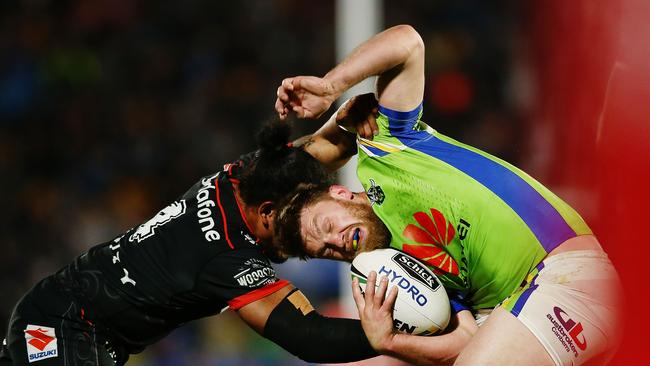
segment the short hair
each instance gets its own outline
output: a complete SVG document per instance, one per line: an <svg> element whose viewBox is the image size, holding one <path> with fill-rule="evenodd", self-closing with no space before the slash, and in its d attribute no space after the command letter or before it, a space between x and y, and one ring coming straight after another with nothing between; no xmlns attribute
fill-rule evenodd
<svg viewBox="0 0 650 366"><path fill-rule="evenodd" d="M291 257L298 257L303 260L305 260L311 257L305 250L305 244L302 237L300 228L301 214L302 210L306 207L329 198L329 185L317 184L301 184L286 200L282 201L280 206L277 211L275 219L275 230L274 247L278 256L285 259Z"/></svg>

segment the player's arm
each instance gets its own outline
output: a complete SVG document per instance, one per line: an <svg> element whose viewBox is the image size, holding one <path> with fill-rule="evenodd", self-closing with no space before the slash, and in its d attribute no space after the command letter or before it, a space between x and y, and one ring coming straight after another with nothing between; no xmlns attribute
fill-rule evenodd
<svg viewBox="0 0 650 366"><path fill-rule="evenodd" d="M304 295L293 286L289 285L259 300L249 303L238 310L239 316L251 327L262 335L296 356L308 362L321 363L331 363L350 362L373 357L377 355L368 342L358 320L324 317L317 313Z"/></svg>
<svg viewBox="0 0 650 366"><path fill-rule="evenodd" d="M369 276L365 294L361 294L357 279L353 280L353 294L359 313L363 328L372 346L377 352L397 358L412 364L433 365L451 365L462 350L469 342L478 328L472 315L468 310L457 311L445 334L435 336L417 336L394 332L393 325L392 311L397 295L397 287L392 288L385 300L388 282L384 277L380 282L379 287L375 293L376 272L372 272Z"/></svg>
<svg viewBox="0 0 650 366"><path fill-rule="evenodd" d="M355 132L365 138L371 138L377 131L375 116L377 112L377 101L373 93L354 96L344 103L340 107L320 129L313 134L304 136L294 141L294 146L301 147L318 160L331 171L335 171L344 165L357 151Z"/></svg>
<svg viewBox="0 0 650 366"><path fill-rule="evenodd" d="M336 122L336 112L330 118L321 128L314 133L299 138L293 142L293 146L302 148L311 155L330 171L336 171L346 163L356 152L356 144L355 135L340 128Z"/></svg>
<svg viewBox="0 0 650 366"><path fill-rule="evenodd" d="M382 106L399 111L409 111L414 109L421 103L424 90L424 44L417 31L408 25L400 25L388 29L374 36L359 46L339 64L322 78L311 76L298 76L285 79L277 91L276 110L283 120L291 110L300 118L316 118L326 111L337 98L350 88L370 76L379 76L377 83L377 94L379 102Z"/></svg>
<svg viewBox="0 0 650 366"><path fill-rule="evenodd" d="M385 344L386 348L377 351L380 353L388 355L416 365L452 365L460 353L469 342L474 334L478 329L474 318L470 311L464 310L454 315L451 326L456 326L452 331L436 336L417 336L400 333L395 333L390 343Z"/></svg>

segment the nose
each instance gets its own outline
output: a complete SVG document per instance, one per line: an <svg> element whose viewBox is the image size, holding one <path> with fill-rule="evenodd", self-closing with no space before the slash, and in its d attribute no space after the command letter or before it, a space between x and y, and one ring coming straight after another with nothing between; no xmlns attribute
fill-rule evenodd
<svg viewBox="0 0 650 366"><path fill-rule="evenodd" d="M346 243L344 234L342 233L331 233L327 235L326 242L331 246L337 248L345 248Z"/></svg>

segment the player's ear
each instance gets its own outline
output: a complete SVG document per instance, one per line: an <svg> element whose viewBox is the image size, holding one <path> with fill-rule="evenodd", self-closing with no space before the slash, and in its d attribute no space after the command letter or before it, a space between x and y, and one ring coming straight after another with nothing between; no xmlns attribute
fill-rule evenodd
<svg viewBox="0 0 650 366"><path fill-rule="evenodd" d="M350 191L347 187L340 185L333 185L329 187L329 192L330 196L337 199L352 200L354 197L354 193Z"/></svg>
<svg viewBox="0 0 650 366"><path fill-rule="evenodd" d="M265 201L258 206L257 212L262 221L263 225L267 228L271 225L275 217L276 211L276 206L274 202L270 201Z"/></svg>

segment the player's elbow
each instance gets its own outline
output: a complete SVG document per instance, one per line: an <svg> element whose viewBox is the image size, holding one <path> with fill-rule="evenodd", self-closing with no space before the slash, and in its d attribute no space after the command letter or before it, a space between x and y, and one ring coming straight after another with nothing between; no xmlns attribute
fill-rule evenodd
<svg viewBox="0 0 650 366"><path fill-rule="evenodd" d="M450 334L452 337L448 345L447 351L443 356L439 363L442 365L452 365L463 350L470 342L478 329L473 317L469 311L464 311L457 315L460 319L458 326Z"/></svg>
<svg viewBox="0 0 650 366"><path fill-rule="evenodd" d="M423 362L418 362L419 365L427 365L448 366L452 366L462 351L471 339L471 336L467 337L464 335L458 335L452 340L448 340L447 346L443 349L438 351L433 354L429 355L431 357L426 357L421 360Z"/></svg>
<svg viewBox="0 0 650 366"><path fill-rule="evenodd" d="M399 34L400 40L400 44L407 49L410 54L424 54L425 45L423 40L420 35L414 27L407 24L403 24L393 27L394 31Z"/></svg>
<svg viewBox="0 0 650 366"><path fill-rule="evenodd" d="M460 354L469 343L478 329L473 317L469 311L464 310L460 312L452 319L452 324L449 325L453 328L449 333L441 336L445 338L446 347L439 352L435 352L435 358L427 361L437 365L453 365L455 361Z"/></svg>
<svg viewBox="0 0 650 366"><path fill-rule="evenodd" d="M470 341L472 336L473 335L467 334L463 334L458 336L454 342L451 342L446 354L442 356L439 365L453 365L460 354Z"/></svg>

